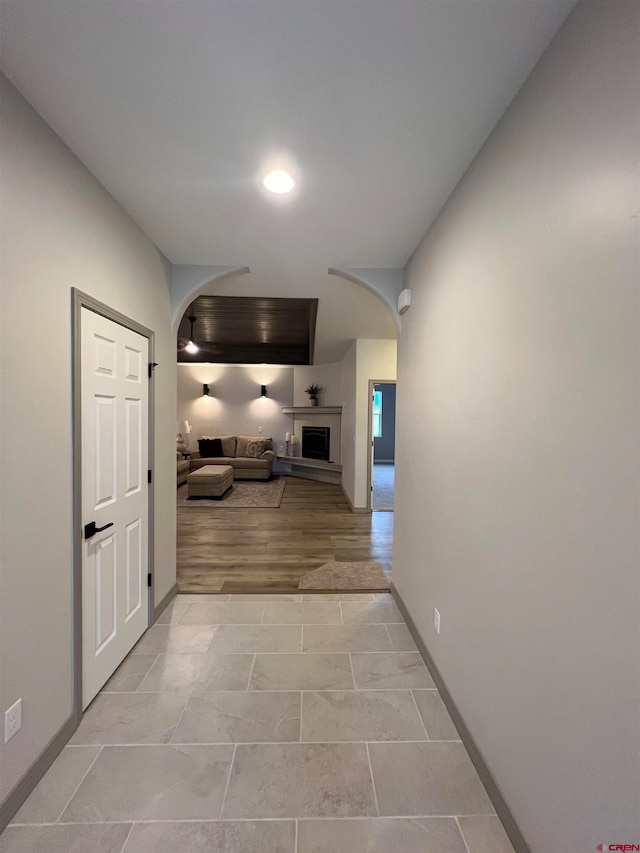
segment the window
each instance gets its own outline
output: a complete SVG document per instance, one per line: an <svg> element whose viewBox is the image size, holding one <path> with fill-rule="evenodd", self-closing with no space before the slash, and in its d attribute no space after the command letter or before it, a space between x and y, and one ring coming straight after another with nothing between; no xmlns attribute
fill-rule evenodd
<svg viewBox="0 0 640 853"><path fill-rule="evenodd" d="M373 391L373 438L382 437L382 391Z"/></svg>

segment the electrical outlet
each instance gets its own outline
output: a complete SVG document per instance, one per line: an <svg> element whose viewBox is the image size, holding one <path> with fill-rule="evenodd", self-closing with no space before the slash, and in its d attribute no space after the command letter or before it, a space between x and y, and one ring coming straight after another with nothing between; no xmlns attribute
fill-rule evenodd
<svg viewBox="0 0 640 853"><path fill-rule="evenodd" d="M263 430L262 426L259 426L258 429L258 433L261 434L262 434Z"/></svg>
<svg viewBox="0 0 640 853"><path fill-rule="evenodd" d="M22 723L22 700L20 697L5 713L5 731L4 742L6 743L20 730Z"/></svg>
<svg viewBox="0 0 640 853"><path fill-rule="evenodd" d="M440 634L440 613L435 607L434 609L433 622L434 628L437 634Z"/></svg>

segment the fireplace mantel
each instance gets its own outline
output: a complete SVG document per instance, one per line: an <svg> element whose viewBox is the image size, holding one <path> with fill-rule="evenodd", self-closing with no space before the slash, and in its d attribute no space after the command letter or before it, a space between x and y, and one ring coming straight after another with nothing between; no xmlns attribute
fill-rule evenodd
<svg viewBox="0 0 640 853"><path fill-rule="evenodd" d="M282 412L289 414L342 414L342 406L303 406L301 407L282 407Z"/></svg>

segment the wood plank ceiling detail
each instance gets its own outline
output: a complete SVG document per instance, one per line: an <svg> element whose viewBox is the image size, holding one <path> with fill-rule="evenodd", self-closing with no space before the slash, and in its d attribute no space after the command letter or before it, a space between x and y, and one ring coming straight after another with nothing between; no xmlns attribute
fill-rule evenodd
<svg viewBox="0 0 640 853"><path fill-rule="evenodd" d="M178 330L178 347L177 358L179 363L263 363L297 365L312 364L318 299L235 297L203 295L196 298L185 312ZM200 349L192 355L184 348L190 337L190 315L196 318L193 329L193 339Z"/></svg>

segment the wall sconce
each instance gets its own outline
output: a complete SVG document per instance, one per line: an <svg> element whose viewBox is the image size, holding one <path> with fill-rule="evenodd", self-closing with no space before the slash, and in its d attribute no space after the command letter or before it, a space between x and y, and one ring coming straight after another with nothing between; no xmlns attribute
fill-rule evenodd
<svg viewBox="0 0 640 853"><path fill-rule="evenodd" d="M210 394L210 388L209 384L204 383L202 387L203 387L203 396L209 396Z"/></svg>
<svg viewBox="0 0 640 853"><path fill-rule="evenodd" d="M267 386L263 384L261 386L261 395L262 397L266 397L267 395Z"/></svg>

